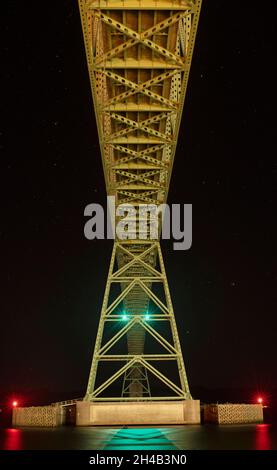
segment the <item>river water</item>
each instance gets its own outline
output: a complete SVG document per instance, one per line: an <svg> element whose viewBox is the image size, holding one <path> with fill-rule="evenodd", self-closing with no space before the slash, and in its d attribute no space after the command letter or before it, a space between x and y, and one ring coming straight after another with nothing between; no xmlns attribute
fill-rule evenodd
<svg viewBox="0 0 277 470"><path fill-rule="evenodd" d="M96 427L74 427L44 428L0 429L0 449L9 450L127 450L210 450L238 450L242 449L249 450L268 450L277 449L277 425L269 424L259 424L255 425L192 425L173 427L130 427L118 428Z"/></svg>

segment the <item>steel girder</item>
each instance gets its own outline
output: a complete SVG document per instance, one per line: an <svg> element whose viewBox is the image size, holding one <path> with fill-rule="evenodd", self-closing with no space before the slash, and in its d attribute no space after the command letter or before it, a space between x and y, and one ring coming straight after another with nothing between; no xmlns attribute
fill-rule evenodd
<svg viewBox="0 0 277 470"><path fill-rule="evenodd" d="M156 397L151 396L149 385L149 374L154 376L169 390L167 395L157 398L171 400L191 398L174 314L159 241L116 241L114 245L95 345L86 395L85 399L91 401L104 401L108 399L104 393L115 381L121 378L123 382L121 397L110 397L111 400L124 399L131 397L135 400L151 400ZM123 363L108 379L96 385L96 381L99 364L107 361L112 361L119 364ZM176 363L179 376L178 383L169 378L167 374L159 369L160 361L165 362L172 361ZM158 343L162 352L153 354L148 354L143 351L145 334ZM122 338L128 336L129 354L120 354L114 350ZM170 341L158 330L157 325L161 322L167 322L167 327L171 333ZM112 286L119 283L122 291L113 299L111 295ZM152 288L154 282L162 287L161 291L164 295L165 301L161 299L161 295L154 293ZM146 310L151 300L156 311L146 315ZM121 325L117 332L111 328L113 321ZM127 316L123 318L121 304L125 305ZM105 328L108 329L109 336L105 338ZM125 257L124 263L117 262ZM157 265L153 268L153 259Z"/></svg>
<svg viewBox="0 0 277 470"><path fill-rule="evenodd" d="M79 0L79 4L92 92L107 192L115 197L116 205L130 203L136 207L140 204L161 204L166 202L186 92L201 5L201 0ZM131 240L126 254L126 245L117 240L110 265L117 263L119 271L132 273L134 285L129 282L130 275L118 277L109 274L87 392L86 399L98 400L103 390L95 389L96 373L99 361L114 361L113 357L100 349L99 339L105 323L114 324L120 320L117 316L106 310L107 292L111 283L119 283L123 292L114 301L116 306L122 302L133 319L120 332L127 335L128 354L123 356L125 364L108 385L119 377L123 378L122 396L113 399L155 399L149 388L148 374L153 373L150 357L144 354L145 337L153 328L140 318L148 307L149 299L153 300L152 285L157 282L159 277L155 270L157 258L160 249L157 241L155 250L150 249L147 265L147 275L145 280L145 265L136 266L130 256L137 256L139 240ZM169 325L175 324L172 306L169 314L165 305L160 305L161 312L152 323L163 321L170 315ZM179 370L184 376L180 382L181 398L190 396L183 364ZM163 343L171 359L182 362L180 349L175 351ZM146 236L151 243L149 225L146 224ZM138 239L137 225L134 232ZM167 280L165 286L169 296Z"/></svg>

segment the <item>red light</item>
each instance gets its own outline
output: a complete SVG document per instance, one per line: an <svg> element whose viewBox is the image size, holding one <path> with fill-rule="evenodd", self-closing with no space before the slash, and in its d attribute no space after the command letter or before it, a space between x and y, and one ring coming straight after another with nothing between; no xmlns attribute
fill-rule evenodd
<svg viewBox="0 0 277 470"><path fill-rule="evenodd" d="M262 397L258 397L257 402L260 404L264 403L263 402L263 398Z"/></svg>
<svg viewBox="0 0 277 470"><path fill-rule="evenodd" d="M17 401L13 401L12 404L13 407L17 407L18 403Z"/></svg>

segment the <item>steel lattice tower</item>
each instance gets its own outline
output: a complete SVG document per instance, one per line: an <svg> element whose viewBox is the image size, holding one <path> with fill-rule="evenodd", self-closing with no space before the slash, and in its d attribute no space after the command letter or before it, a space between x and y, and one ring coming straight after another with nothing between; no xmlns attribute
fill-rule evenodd
<svg viewBox="0 0 277 470"><path fill-rule="evenodd" d="M82 25L106 185L107 194L115 196L116 205L129 203L136 206L143 203L159 205L166 202L186 92L202 0L79 0ZM150 240L149 221L145 220L145 240L138 239L136 222L134 221L135 238L131 240L115 239L94 350L85 400L92 401L182 400L191 398L168 285L160 244L157 240ZM153 377L165 388L164 395L154 393L148 384ZM120 379L122 386L122 393L115 396L107 391ZM148 337L152 338L161 350L146 353ZM125 338L126 354L119 352L118 345ZM174 379L170 378L170 371L175 366L177 371ZM100 366L104 368L104 374L98 374Z"/></svg>

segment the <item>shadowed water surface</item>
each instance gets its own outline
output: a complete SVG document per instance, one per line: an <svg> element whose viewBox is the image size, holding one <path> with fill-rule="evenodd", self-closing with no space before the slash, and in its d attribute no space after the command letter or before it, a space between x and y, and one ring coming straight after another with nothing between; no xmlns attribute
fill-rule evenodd
<svg viewBox="0 0 277 470"><path fill-rule="evenodd" d="M223 426L203 425L193 425L174 427L151 427L147 428L139 427L134 428L82 427L40 428L0 429L0 449L11 450L56 450L60 449L85 450L175 450L213 449L224 450L230 449L263 450L277 449L277 426L269 424L259 424L255 425L227 425Z"/></svg>

